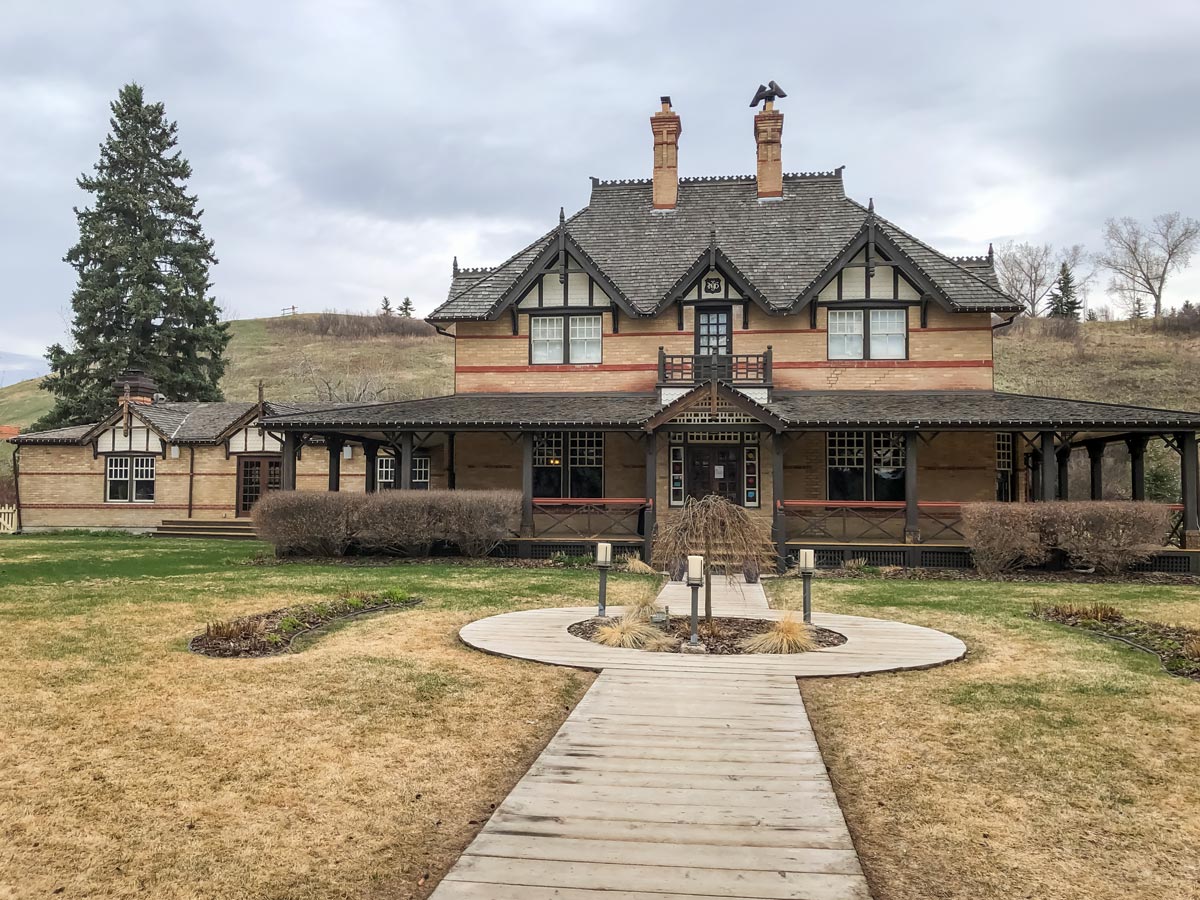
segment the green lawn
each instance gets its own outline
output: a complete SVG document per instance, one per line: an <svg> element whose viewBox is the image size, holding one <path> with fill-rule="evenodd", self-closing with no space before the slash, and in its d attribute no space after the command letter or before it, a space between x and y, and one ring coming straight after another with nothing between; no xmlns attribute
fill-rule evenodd
<svg viewBox="0 0 1200 900"><path fill-rule="evenodd" d="M1027 616L1034 602L1112 603L1132 617L1200 626L1200 590L1193 586L1046 584L817 578L813 588L816 610L892 618L945 630L964 639L970 651L966 661L922 672L802 682L801 688L878 900L1038 898L1048 900L1200 896L1200 751L1200 684L1165 675L1154 656ZM799 584L788 578L768 585L775 605L800 607Z"/></svg>
<svg viewBox="0 0 1200 900"><path fill-rule="evenodd" d="M0 538L0 840L0 897L53 896L189 898L380 898L424 896L524 771L592 680L588 674L480 654L457 641L458 629L469 620L511 609L593 603L596 575L588 570L522 569L457 563L372 566L276 564L258 543L159 540L124 536L58 535ZM206 622L384 586L427 598L420 608L361 616L304 642L303 652L258 660L210 659L189 654L185 644ZM614 603L658 590L657 578L616 573L609 582Z"/></svg>

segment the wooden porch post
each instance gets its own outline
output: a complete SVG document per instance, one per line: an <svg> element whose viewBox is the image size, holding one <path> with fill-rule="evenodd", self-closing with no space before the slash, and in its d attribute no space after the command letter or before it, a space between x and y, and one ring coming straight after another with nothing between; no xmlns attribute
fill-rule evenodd
<svg viewBox="0 0 1200 900"><path fill-rule="evenodd" d="M1103 462L1105 447L1104 443L1095 442L1086 444L1089 456L1090 478L1090 500L1099 501L1103 499Z"/></svg>
<svg viewBox="0 0 1200 900"><path fill-rule="evenodd" d="M378 445L372 442L364 442L365 470L365 491L368 493L373 493L377 491L377 471Z"/></svg>
<svg viewBox="0 0 1200 900"><path fill-rule="evenodd" d="M343 443L340 439L332 438L327 438L328 462L328 491L337 492L340 488L340 462Z"/></svg>
<svg viewBox="0 0 1200 900"><path fill-rule="evenodd" d="M646 563L650 562L652 555L652 548L656 522L657 486L657 433L652 431L645 434L645 485L644 490L645 496L650 501L644 512L643 519L643 559Z"/></svg>
<svg viewBox="0 0 1200 900"><path fill-rule="evenodd" d="M280 490L291 491L296 490L296 472L297 438L294 432L285 432L282 446L282 454L280 475L281 479Z"/></svg>
<svg viewBox="0 0 1200 900"><path fill-rule="evenodd" d="M1180 432L1176 436L1181 462L1181 479L1183 514L1183 546L1188 549L1200 548L1200 484L1200 466L1198 460L1197 436L1195 432Z"/></svg>
<svg viewBox="0 0 1200 900"><path fill-rule="evenodd" d="M1131 495L1134 501L1145 501L1145 476L1144 457L1148 439L1142 436L1128 438L1126 442L1130 453Z"/></svg>
<svg viewBox="0 0 1200 900"><path fill-rule="evenodd" d="M522 507L521 538L532 538L533 530L533 463L534 433L528 431L521 433L522 457Z"/></svg>
<svg viewBox="0 0 1200 900"><path fill-rule="evenodd" d="M787 570L787 537L786 520L781 503L786 498L784 457L786 436L781 432L777 432L772 435L772 506L773 518L772 523L773 539L776 545L777 565L778 572L782 573Z"/></svg>
<svg viewBox="0 0 1200 900"><path fill-rule="evenodd" d="M455 441L456 433L452 432L447 432L446 456L447 478L447 489L452 490L456 488Z"/></svg>
<svg viewBox="0 0 1200 900"><path fill-rule="evenodd" d="M905 454L905 544L916 544L921 542L919 524L918 487L918 455L919 437L917 431L904 432Z"/></svg>
<svg viewBox="0 0 1200 900"><path fill-rule="evenodd" d="M1040 432L1040 470L1041 482L1040 499L1044 501L1054 501L1057 497L1057 468L1053 462L1056 454L1055 447L1055 432L1051 431Z"/></svg>
<svg viewBox="0 0 1200 900"><path fill-rule="evenodd" d="M399 476L399 487L403 490L410 490L412 485L413 441L413 432L404 432L401 436L401 459L398 461L401 469Z"/></svg>
<svg viewBox="0 0 1200 900"><path fill-rule="evenodd" d="M1058 486L1057 499L1065 501L1069 499L1069 466L1072 449L1071 443L1067 442L1061 445L1057 452L1057 476Z"/></svg>

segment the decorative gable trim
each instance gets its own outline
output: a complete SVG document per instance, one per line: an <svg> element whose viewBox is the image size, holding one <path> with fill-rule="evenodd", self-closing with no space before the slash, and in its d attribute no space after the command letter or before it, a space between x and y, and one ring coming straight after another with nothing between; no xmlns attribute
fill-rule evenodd
<svg viewBox="0 0 1200 900"><path fill-rule="evenodd" d="M766 407L721 381L710 380L699 385L677 398L647 419L643 426L643 431L652 432L674 420L694 407L709 404L712 410L716 412L719 401L727 408L731 408L756 422L766 426L776 432L782 432L788 423Z"/></svg>
<svg viewBox="0 0 1200 900"><path fill-rule="evenodd" d="M763 310L769 314L779 312L772 309L765 296L717 244L715 231L711 236L709 246L681 276L658 304L654 312L655 316L672 304L682 300L685 296L707 272L715 270L721 273L743 296L753 301Z"/></svg>

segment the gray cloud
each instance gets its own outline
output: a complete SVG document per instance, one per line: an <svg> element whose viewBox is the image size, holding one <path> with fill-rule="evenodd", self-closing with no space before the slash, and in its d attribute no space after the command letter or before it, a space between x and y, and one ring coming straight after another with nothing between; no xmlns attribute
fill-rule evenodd
<svg viewBox="0 0 1200 900"><path fill-rule="evenodd" d="M749 97L758 81L774 78L786 87L785 165L791 170L826 169L844 163L850 192L949 252L981 252L989 240L1024 239L1095 245L1104 217L1177 209L1200 215L1200 189L1192 172L1200 141L1196 103L1200 70L1192 48L1200 37L1200 7L1170 2L1143 3L1134 17L1126 3L1025 3L971 10L947 1L849 9L843 5L601 2L280 4L143 2L115 6L83 3L10 6L0 41L0 300L7 367L64 337L73 274L60 259L75 237L71 206L86 202L73 179L91 166L107 129L108 103L127 80L139 80L176 121L221 263L214 271L215 292L228 311L241 317L276 313L283 306L371 309L382 295L412 296L423 313L442 299L454 253L467 265L498 261L554 222L559 204L571 211L587 202L588 176L645 177L651 164L648 118L660 93L671 93L684 122L680 168L689 175L748 172L754 167ZM1200 295L1200 267L1175 283L1174 300Z"/></svg>

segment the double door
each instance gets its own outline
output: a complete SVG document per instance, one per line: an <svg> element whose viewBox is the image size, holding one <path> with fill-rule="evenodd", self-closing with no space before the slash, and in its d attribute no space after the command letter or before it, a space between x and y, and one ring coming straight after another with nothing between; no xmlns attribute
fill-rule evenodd
<svg viewBox="0 0 1200 900"><path fill-rule="evenodd" d="M686 447L687 469L687 495L698 499L712 494L716 494L738 505L742 504L742 492L740 462L742 449L739 445L691 444Z"/></svg>
<svg viewBox="0 0 1200 900"><path fill-rule="evenodd" d="M281 457L238 457L237 492L237 516L241 517L250 516L254 506L265 493L281 489L282 481Z"/></svg>

